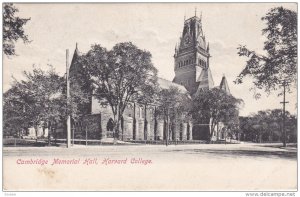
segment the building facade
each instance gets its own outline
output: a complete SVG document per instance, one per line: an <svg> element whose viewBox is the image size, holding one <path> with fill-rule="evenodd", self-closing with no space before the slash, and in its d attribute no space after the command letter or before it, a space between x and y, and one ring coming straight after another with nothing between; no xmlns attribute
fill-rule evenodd
<svg viewBox="0 0 300 197"><path fill-rule="evenodd" d="M158 78L158 83L161 89L167 89L172 86L176 87L183 93L187 92L192 95L203 89L210 89L215 87L210 68L210 61L209 44L206 40L202 28L202 18L195 16L184 21L183 31L178 43L175 48L174 61L174 66L175 76L172 82L164 79ZM120 127L120 134L118 138L125 141L130 140L165 140L167 129L166 121L161 117L155 115L156 105L144 105L134 102L128 104L123 116ZM109 106L102 105L97 99L92 98L87 106L83 106L86 115L82 119L81 123L73 123L73 129L75 138L82 138L87 137L93 139L100 139L113 138L113 115ZM171 120L169 130L169 140L200 140L206 136L205 133L211 127L207 126L198 126L187 120L178 122ZM70 77L80 80L80 72L84 72L84 66L78 62L80 55L77 45L76 46L70 67ZM225 76L224 75L218 87L231 94ZM87 129L89 136L84 136ZM88 84L82 82L83 86ZM86 87L85 91L90 91Z"/></svg>

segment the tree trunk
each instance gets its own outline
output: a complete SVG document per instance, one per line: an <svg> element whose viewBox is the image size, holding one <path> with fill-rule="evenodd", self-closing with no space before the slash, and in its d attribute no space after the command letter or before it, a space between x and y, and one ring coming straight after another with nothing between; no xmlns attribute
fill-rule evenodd
<svg viewBox="0 0 300 197"><path fill-rule="evenodd" d="M146 108L147 110L147 106L145 103L144 108L145 106L144 113L144 140L147 140L147 123L148 125L147 118L147 113Z"/></svg>
<svg viewBox="0 0 300 197"><path fill-rule="evenodd" d="M214 128L213 123L211 123L210 128L210 130L208 142L210 143L212 140L213 133L214 129L213 131Z"/></svg>
<svg viewBox="0 0 300 197"><path fill-rule="evenodd" d="M38 126L36 122L34 123L34 127L36 135L36 143L38 140Z"/></svg>
<svg viewBox="0 0 300 197"><path fill-rule="evenodd" d="M156 109L156 105L154 108L154 139L156 142L157 138L157 117L156 112L157 114Z"/></svg>
<svg viewBox="0 0 300 197"><path fill-rule="evenodd" d="M116 108L116 114L114 114L114 121L113 136L113 137L115 141L118 136L120 123L120 118L119 103Z"/></svg>
<svg viewBox="0 0 300 197"><path fill-rule="evenodd" d="M133 140L136 140L136 105L134 101L134 105L133 118Z"/></svg>
<svg viewBox="0 0 300 197"><path fill-rule="evenodd" d="M51 126L51 122L49 120L48 125L48 146L51 146L51 131L52 133L51 129L52 130Z"/></svg>
<svg viewBox="0 0 300 197"><path fill-rule="evenodd" d="M123 142L124 140L124 119L122 115L121 117L121 125L122 137L121 138Z"/></svg>

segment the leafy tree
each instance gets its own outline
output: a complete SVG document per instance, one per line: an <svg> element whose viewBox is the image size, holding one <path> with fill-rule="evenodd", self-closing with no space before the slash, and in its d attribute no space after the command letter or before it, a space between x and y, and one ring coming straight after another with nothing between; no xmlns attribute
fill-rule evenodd
<svg viewBox="0 0 300 197"><path fill-rule="evenodd" d="M148 79L150 80L154 80L150 83L148 83L141 87L140 91L133 95L132 98L134 100L138 102L139 103L144 105L144 137L145 141L147 138L148 128L147 113L146 115L148 106L156 102L158 98L159 87L158 86L156 77L155 77ZM136 119L134 119L134 130L136 127ZM157 124L156 122L155 124Z"/></svg>
<svg viewBox="0 0 300 197"><path fill-rule="evenodd" d="M252 126L254 125L252 117L241 117L239 118L240 124L240 129L242 137L241 140L246 141L255 141L256 137L256 134Z"/></svg>
<svg viewBox="0 0 300 197"><path fill-rule="evenodd" d="M209 133L208 139L211 140L215 128L219 122L223 122L228 125L233 124L228 121L233 119L237 115L238 109L243 100L238 99L218 88L214 88L210 90L204 89L194 96L190 105L189 113L193 117L194 123L199 124L206 124L210 123Z"/></svg>
<svg viewBox="0 0 300 197"><path fill-rule="evenodd" d="M290 142L297 143L297 117L293 115L289 115L287 120L286 121L286 127L285 127L287 131L287 141Z"/></svg>
<svg viewBox="0 0 300 197"><path fill-rule="evenodd" d="M157 81L157 70L153 65L151 61L151 54L148 52L138 48L130 42L116 44L111 51L109 51L99 45L93 45L90 51L82 58L82 62L86 67L91 79L94 88L93 95L102 102L107 104L111 107L113 115L114 134L118 136L120 124L124 111L127 105L134 97L137 99L144 89L154 88Z"/></svg>
<svg viewBox="0 0 300 197"><path fill-rule="evenodd" d="M30 120L29 116L25 112L24 103L22 102L23 98L21 98L21 94L15 86L12 87L12 88L7 91L3 94L3 135L6 136L20 136L20 131L29 127Z"/></svg>
<svg viewBox="0 0 300 197"><path fill-rule="evenodd" d="M173 140L175 140L176 132L175 134L176 129L172 129L172 125L173 127L179 122L185 120L189 120L190 118L189 114L188 113L188 104L191 100L189 95L179 90L177 87L172 86L168 89L161 89L159 93L158 94L158 98L157 100L159 107L157 111L157 114L161 116L165 121L165 123L169 117L169 130L168 135L169 139L173 136Z"/></svg>
<svg viewBox="0 0 300 197"><path fill-rule="evenodd" d="M25 34L23 26L31 19L29 18L21 18L14 15L19 11L12 3L4 3L3 6L3 51L5 55L9 56L16 55L15 50L15 42L20 39L22 39L24 43L28 43L30 42L27 35Z"/></svg>
<svg viewBox="0 0 300 197"><path fill-rule="evenodd" d="M292 84L295 84L297 79L297 12L281 7L277 7L270 10L262 19L262 21L266 22L266 27L262 31L263 35L265 35L267 39L264 43L264 47L265 55L260 54L247 48L244 46L240 46L238 52L239 56L243 56L248 58L248 60L245 67L238 76L234 83L239 84L243 82L243 78L247 76L253 77L254 81L254 87L258 89L263 89L269 93L274 90L278 89L279 86L282 85L283 80L289 81ZM286 86L290 90L291 85ZM261 93L257 93L258 98Z"/></svg>
<svg viewBox="0 0 300 197"><path fill-rule="evenodd" d="M268 142L279 141L282 139L282 109L275 109L271 110L260 111L248 117L240 117L240 123L241 121L240 127L244 137L243 140L248 140L256 142L263 142L270 141ZM289 142L295 142L297 138L296 128L297 126L297 121L296 117L292 115L288 112L286 112L286 124L285 128L287 132L287 136Z"/></svg>
<svg viewBox="0 0 300 197"><path fill-rule="evenodd" d="M66 120L66 116L71 114L73 118L78 118L78 112L77 103L79 99L82 102L86 102L86 98L79 89L76 91L72 91L71 96L67 103L66 90L66 82L65 78L58 75L52 67L48 71L44 71L38 68L34 68L32 72L24 71L25 80L15 80L12 88L4 94L4 108L6 109L4 112L4 122L8 125L14 125L19 128L23 127L28 128L31 123L37 133L37 127L43 124L43 127L48 127L49 133L48 135L50 139L51 126L52 124Z"/></svg>
<svg viewBox="0 0 300 197"><path fill-rule="evenodd" d="M234 110L230 113L226 115L223 121L224 125L227 127L228 134L232 140L233 139L240 140L240 133L241 135L240 127L239 114L239 110L237 109L235 110Z"/></svg>

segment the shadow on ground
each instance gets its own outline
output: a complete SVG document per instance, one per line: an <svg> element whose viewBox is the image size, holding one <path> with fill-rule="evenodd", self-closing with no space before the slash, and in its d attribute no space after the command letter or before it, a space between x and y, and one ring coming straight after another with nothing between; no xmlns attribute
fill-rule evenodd
<svg viewBox="0 0 300 197"><path fill-rule="evenodd" d="M209 155L217 157L221 157L236 158L243 157L264 158L275 158L290 159L294 160L297 159L297 151L284 151L278 150L274 151L256 150L228 150L208 149L196 149L184 150L180 150L176 149L178 150L171 150L167 152L183 152L187 154L202 154Z"/></svg>
<svg viewBox="0 0 300 197"><path fill-rule="evenodd" d="M297 148L297 144L295 143L291 144L287 144L287 147L283 147L283 145L281 144L276 144L278 143L274 144L264 144L258 145L256 146L263 147L278 148L284 148L282 149L293 148Z"/></svg>

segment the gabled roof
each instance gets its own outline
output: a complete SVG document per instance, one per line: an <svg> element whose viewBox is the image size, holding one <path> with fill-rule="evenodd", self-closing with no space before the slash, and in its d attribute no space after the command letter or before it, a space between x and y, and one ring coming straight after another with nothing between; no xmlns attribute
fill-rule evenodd
<svg viewBox="0 0 300 197"><path fill-rule="evenodd" d="M205 88L212 89L214 86L214 82L212 76L211 71L209 67L208 67L204 69L203 68L197 80L197 82L199 82L198 90L197 91L200 89Z"/></svg>
<svg viewBox="0 0 300 197"><path fill-rule="evenodd" d="M186 93L188 92L184 86L178 84L165 79L159 78L159 76L157 81L158 83L160 88L164 89L168 89L172 86L177 88L181 91L183 92L181 93Z"/></svg>

